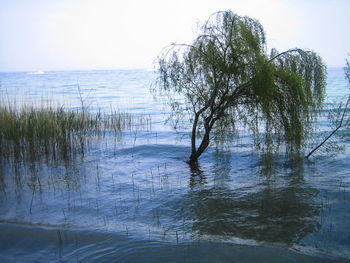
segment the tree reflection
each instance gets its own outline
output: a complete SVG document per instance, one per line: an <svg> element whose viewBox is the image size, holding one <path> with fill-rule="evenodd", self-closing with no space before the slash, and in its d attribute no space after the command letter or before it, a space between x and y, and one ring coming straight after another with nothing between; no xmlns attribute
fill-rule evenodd
<svg viewBox="0 0 350 263"><path fill-rule="evenodd" d="M243 187L234 190L227 184L214 185L210 188L195 189L193 184L196 180L192 178L190 184L192 188L185 205L190 209L187 220L191 220L192 222L190 231L194 234L200 236L219 236L224 239L228 239L232 237L263 242L275 242L289 244L297 243L302 239L316 230L319 226L317 219L319 211L315 204L314 199L318 191L305 184L303 177L303 162L299 160L286 164L276 175L284 178L279 182L268 180L267 178L255 187ZM226 168L224 177L228 177L231 170ZM262 170L267 168L260 164ZM205 179L203 171L201 175Z"/></svg>
<svg viewBox="0 0 350 263"><path fill-rule="evenodd" d="M198 163L196 163L191 165L190 164L190 169L191 173L190 178L190 184L189 182L190 188L193 188L197 186L198 185L205 185L206 183L206 178L205 174Z"/></svg>

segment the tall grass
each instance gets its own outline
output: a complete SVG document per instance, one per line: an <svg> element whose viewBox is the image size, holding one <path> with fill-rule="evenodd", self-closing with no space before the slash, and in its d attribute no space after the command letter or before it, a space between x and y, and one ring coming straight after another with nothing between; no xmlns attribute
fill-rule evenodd
<svg viewBox="0 0 350 263"><path fill-rule="evenodd" d="M90 139L96 136L100 137L108 130L114 131L115 135L123 130L130 130L141 125L150 131L151 123L149 118L142 116L136 118L132 115L128 113L117 111L107 114L99 112L92 113L85 109L79 110L64 109L63 107L53 107L49 106L39 108L24 106L19 109L10 105L0 106L0 157L4 160L14 159L16 161L34 161L44 156L48 158L56 159L57 157L66 159L75 154L79 153L83 154Z"/></svg>

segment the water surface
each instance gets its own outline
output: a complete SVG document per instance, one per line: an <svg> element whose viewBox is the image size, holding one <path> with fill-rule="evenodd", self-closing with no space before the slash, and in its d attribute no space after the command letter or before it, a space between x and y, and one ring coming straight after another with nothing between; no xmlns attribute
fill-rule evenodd
<svg viewBox="0 0 350 263"><path fill-rule="evenodd" d="M39 75L24 73L0 73L1 87L1 96L8 101L31 103L38 106L50 103L78 109L83 105L93 111L101 110L107 112L112 108L128 111L135 114L145 114L152 119L152 129L136 128L130 131L125 131L116 139L113 132L107 133L105 137L93 141L84 156L77 155L67 160L48 162L44 159L29 163L1 162L0 179L0 261L123 262L350 262L350 164L348 152L349 141L342 142L347 151L331 158L323 150L310 161L302 159L288 161L281 155L275 155L268 163L266 158L252 149L252 140L250 134L244 134L234 143L221 149L211 148L201 157L199 170L191 170L186 161L190 153L189 131L176 132L168 125L163 124L169 112L161 101L155 101L149 91L155 77L155 72L143 70L123 71L93 71L49 72ZM328 104L341 99L348 93L342 69L329 69L327 98ZM326 121L319 134L320 139L327 132Z"/></svg>

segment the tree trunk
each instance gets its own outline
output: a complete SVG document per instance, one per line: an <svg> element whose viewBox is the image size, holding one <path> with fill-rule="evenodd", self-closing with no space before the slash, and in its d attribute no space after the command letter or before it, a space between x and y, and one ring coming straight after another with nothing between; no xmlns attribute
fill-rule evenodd
<svg viewBox="0 0 350 263"><path fill-rule="evenodd" d="M196 150L196 136L197 126L199 118L199 113L197 113L196 112L195 117L192 129L191 140L191 147L192 145L191 151L193 154Z"/></svg>
<svg viewBox="0 0 350 263"><path fill-rule="evenodd" d="M198 149L192 148L192 152L189 161L189 163L191 166L197 163L198 159L204 151L205 151L209 144L210 140L209 138L210 132L211 129L206 129L206 131L201 143ZM192 144L193 146L193 141ZM192 137L193 139L193 136Z"/></svg>

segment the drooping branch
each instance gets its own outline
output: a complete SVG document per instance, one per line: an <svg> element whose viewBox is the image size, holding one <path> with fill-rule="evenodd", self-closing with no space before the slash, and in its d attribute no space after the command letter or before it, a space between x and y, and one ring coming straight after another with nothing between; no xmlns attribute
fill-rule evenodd
<svg viewBox="0 0 350 263"><path fill-rule="evenodd" d="M338 125L323 141L316 147L305 156L306 160L307 159L315 152L325 143L342 127L343 122L345 115L346 114L350 99L350 94L349 96L346 103L345 107L343 111L341 119Z"/></svg>
<svg viewBox="0 0 350 263"><path fill-rule="evenodd" d="M289 53L293 53L296 52L300 54L304 53L306 52L300 49L291 49L280 53L276 55L268 61L270 62L274 61L276 59Z"/></svg>

